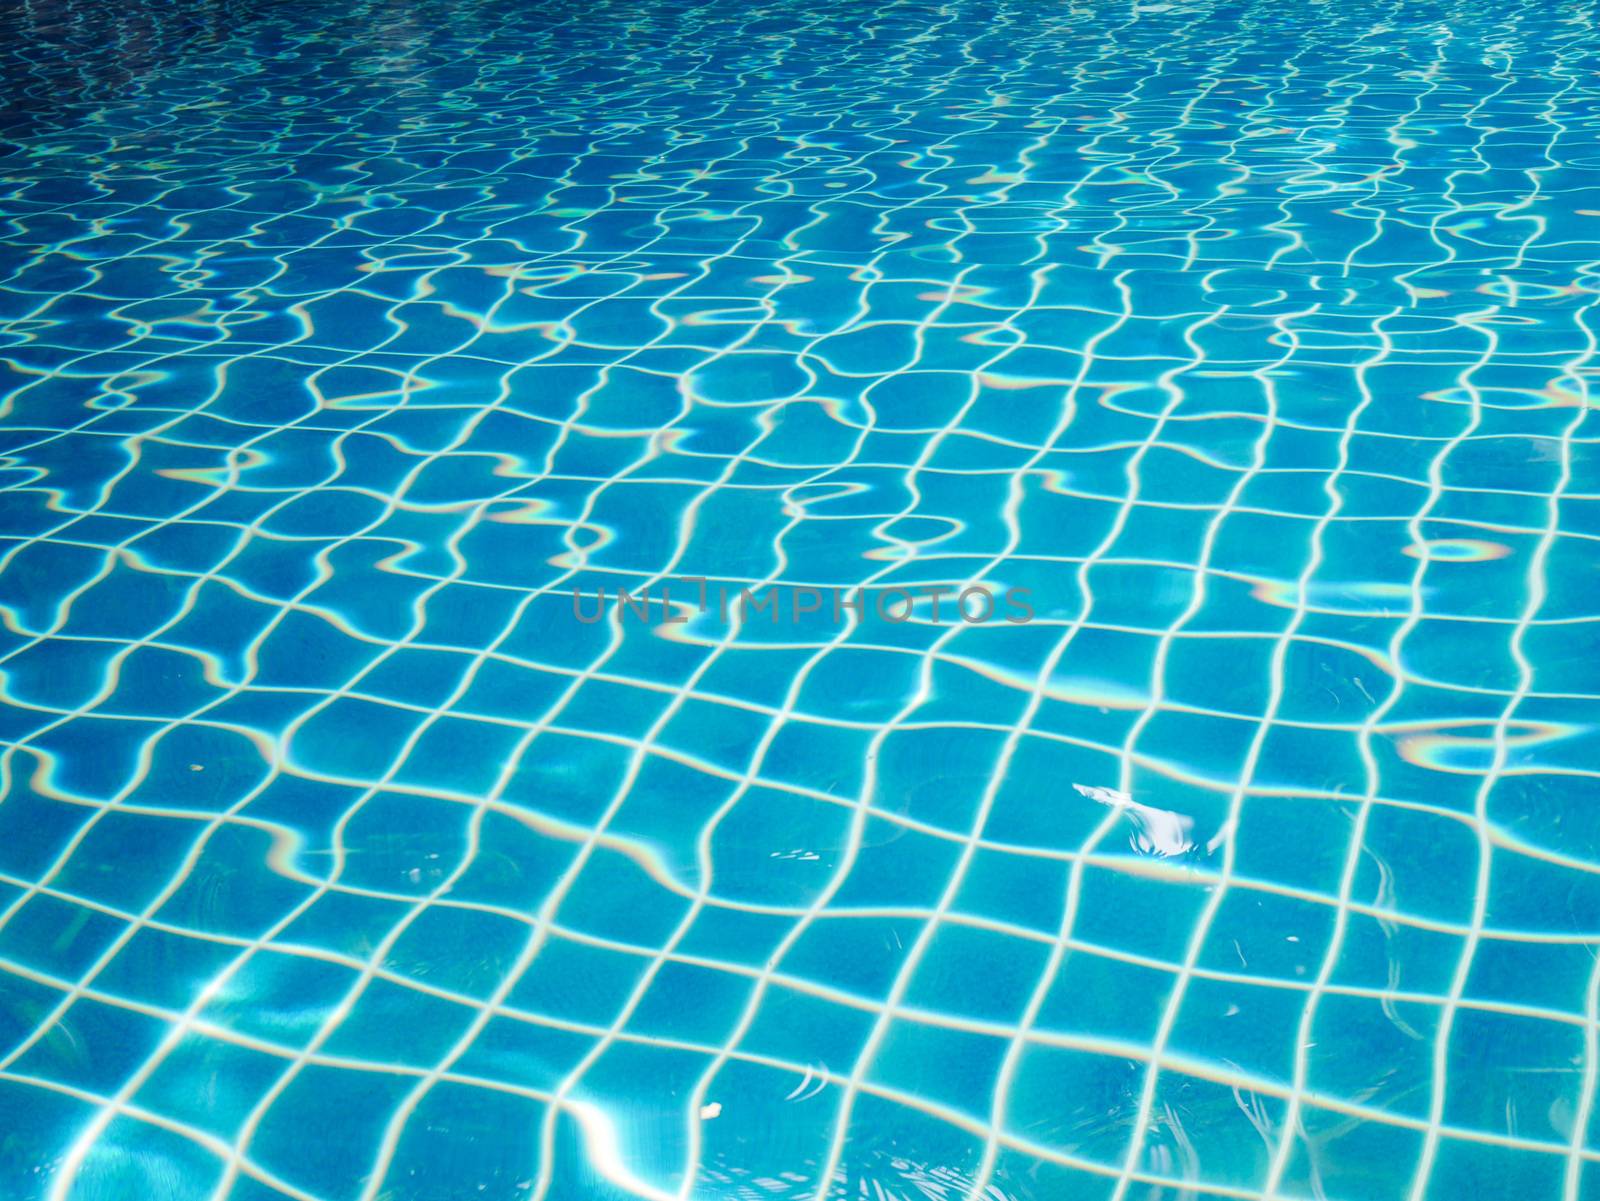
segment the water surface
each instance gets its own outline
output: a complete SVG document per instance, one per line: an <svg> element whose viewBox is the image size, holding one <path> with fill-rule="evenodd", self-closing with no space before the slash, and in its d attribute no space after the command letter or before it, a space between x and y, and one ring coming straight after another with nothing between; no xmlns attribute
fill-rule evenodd
<svg viewBox="0 0 1600 1201"><path fill-rule="evenodd" d="M1595 727L1600 469L1592 410L1600 191L1592 3L614 3L27 0L0 18L0 386L0 1194L23 1201L751 1201L768 1198L1438 1201L1600 1197L1594 1115L1600 888ZM932 587L1027 599L982 621L875 600ZM572 600L622 589L650 600L580 621ZM777 600L778 613L696 602L699 590ZM868 603L795 613L807 589Z"/></svg>

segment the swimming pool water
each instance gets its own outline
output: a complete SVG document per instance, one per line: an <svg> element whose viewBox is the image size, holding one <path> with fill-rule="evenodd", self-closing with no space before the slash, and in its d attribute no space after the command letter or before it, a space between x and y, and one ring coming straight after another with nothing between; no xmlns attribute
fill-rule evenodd
<svg viewBox="0 0 1600 1201"><path fill-rule="evenodd" d="M0 333L5 371L0 441L0 1197L22 1201L393 1201L778 1198L1439 1201L1600 1197L1596 1032L1600 1016L1599 461L1592 411L1600 263L1600 43L1591 2L686 2L24 0L0 18Z"/></svg>

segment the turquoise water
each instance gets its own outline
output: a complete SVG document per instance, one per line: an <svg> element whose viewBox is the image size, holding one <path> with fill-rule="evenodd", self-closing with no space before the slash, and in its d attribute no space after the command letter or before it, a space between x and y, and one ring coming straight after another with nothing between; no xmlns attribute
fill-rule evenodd
<svg viewBox="0 0 1600 1201"><path fill-rule="evenodd" d="M26 0L0 17L0 336L5 374L0 436L0 1196L10 1201L544 1201L1390 1199L1600 1198L1596 1036L1600 996L1599 457L1591 414L1600 276L1600 46L1593 3L611 3Z"/></svg>

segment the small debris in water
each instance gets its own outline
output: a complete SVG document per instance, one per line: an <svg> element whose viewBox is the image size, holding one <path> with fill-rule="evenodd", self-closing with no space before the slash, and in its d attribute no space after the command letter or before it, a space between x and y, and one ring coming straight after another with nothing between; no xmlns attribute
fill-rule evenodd
<svg viewBox="0 0 1600 1201"><path fill-rule="evenodd" d="M719 1102L712 1102L702 1106L699 1112L701 1119L706 1120L713 1119L720 1115L722 1107Z"/></svg>

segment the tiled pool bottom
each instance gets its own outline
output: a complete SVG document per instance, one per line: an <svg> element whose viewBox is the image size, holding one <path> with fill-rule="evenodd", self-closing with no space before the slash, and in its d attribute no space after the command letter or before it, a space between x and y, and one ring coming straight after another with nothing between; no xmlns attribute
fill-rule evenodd
<svg viewBox="0 0 1600 1201"><path fill-rule="evenodd" d="M0 332L5 364L0 503L0 1196L9 1201L752 1201L756 1199L1530 1201L1600 1197L1595 1105L1600 872L1595 729L1600 468L1592 411L1600 190L1592 3L616 3L26 2L0 17ZM995 597L982 623L924 601L880 615L876 598L938 585ZM867 604L834 612L831 589L865 589ZM745 587L781 612L718 603Z"/></svg>

